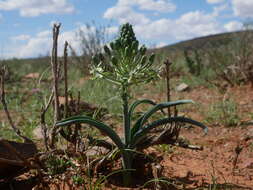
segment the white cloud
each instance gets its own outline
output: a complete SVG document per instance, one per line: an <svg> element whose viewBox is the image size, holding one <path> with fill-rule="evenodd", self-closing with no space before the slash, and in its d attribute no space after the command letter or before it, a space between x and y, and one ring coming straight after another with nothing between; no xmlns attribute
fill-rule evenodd
<svg viewBox="0 0 253 190"><path fill-rule="evenodd" d="M25 44L20 46L21 47L13 52L15 56L16 57L20 58L27 57L35 57L40 55L44 55L48 52L50 51L51 43L52 43L50 37L49 32L47 36L45 34L48 32L46 31L38 33L36 36L30 38Z"/></svg>
<svg viewBox="0 0 253 190"><path fill-rule="evenodd" d="M11 40L16 41L26 41L30 39L30 35L22 34L17 36L11 37Z"/></svg>
<svg viewBox="0 0 253 190"><path fill-rule="evenodd" d="M212 12L213 16L219 16L223 11L228 10L229 10L229 5L227 4L223 4L218 6L213 7L213 14Z"/></svg>
<svg viewBox="0 0 253 190"><path fill-rule="evenodd" d="M67 13L72 13L74 10L74 6L69 3L65 0L6 0L4 1L0 1L0 10L19 10L21 16L30 17L38 16L42 14L54 13L58 13L62 14Z"/></svg>
<svg viewBox="0 0 253 190"><path fill-rule="evenodd" d="M227 4L223 4L217 7L213 7L213 11L211 13L207 13L202 11L195 11L187 12L175 19L171 19L167 17L161 18L155 20L148 16L148 12L143 12L140 10L148 10L147 6L151 6L146 3L151 1L149 0L118 0L116 5L106 10L104 14L104 18L113 19L117 21L121 24L126 22L130 22L134 27L137 36L143 40L148 42L153 41L161 41L168 44L174 42L181 40L188 40L186 39L207 35L214 34L225 31L224 26L220 23L219 23L217 18L220 16L221 12L227 9ZM158 1L150 0L158 6ZM152 5L154 11L158 10L158 8L154 8L156 5ZM166 1L167 3L171 3L171 1ZM169 10L173 11L175 8Z"/></svg>
<svg viewBox="0 0 253 190"><path fill-rule="evenodd" d="M118 32L119 28L115 26L111 26L111 27L106 28L106 33L109 35L114 35Z"/></svg>
<svg viewBox="0 0 253 190"><path fill-rule="evenodd" d="M224 25L224 29L225 28L227 32L237 31L242 29L243 28L243 24L241 22L235 21L232 21L228 22L228 23Z"/></svg>
<svg viewBox="0 0 253 190"><path fill-rule="evenodd" d="M120 24L124 23L129 22L133 24L146 24L150 22L150 19L148 18L143 14L134 10L135 7L140 10L144 10L153 11L160 13L172 12L175 11L176 7L170 0L130 0L132 1L126 0L118 0L118 1L114 7L108 8L104 14L104 18L118 20Z"/></svg>
<svg viewBox="0 0 253 190"><path fill-rule="evenodd" d="M172 12L176 10L176 5L171 2L172 1L160 0L155 1L153 0L140 0L136 2L139 4L141 10L147 10L160 12L164 13L168 12Z"/></svg>
<svg viewBox="0 0 253 190"><path fill-rule="evenodd" d="M253 4L253 0L232 0L233 9L235 16L237 16L245 18L249 17L253 18L253 14L252 10Z"/></svg>
<svg viewBox="0 0 253 190"><path fill-rule="evenodd" d="M165 46L168 45L168 44L164 42L160 42L154 46L156 47L154 48L160 48Z"/></svg>
<svg viewBox="0 0 253 190"><path fill-rule="evenodd" d="M154 21L144 25L135 25L134 28L138 36L145 40L153 40L166 41L170 43L175 42L179 40L185 40L191 38L208 35L213 34L224 31L224 28L217 22L216 17L212 14L206 14L200 11L196 11L190 12L184 14L177 19L169 19L165 18Z"/></svg>
<svg viewBox="0 0 253 190"><path fill-rule="evenodd" d="M51 53L52 43L52 31L50 30L39 31L35 36L31 36L24 34L12 37L10 42L11 43L7 45L9 46L4 48L3 57L6 58L12 58L14 57L19 58L36 57L40 55L47 55L50 51ZM95 28L90 28L88 29L86 25L81 25L76 28L72 30L66 31L64 31L60 30L60 32L58 40L58 55L61 56L63 55L63 50L65 41L68 41L71 46L79 53L78 50L80 50L79 44L80 40L78 40L77 33L80 29L84 31L84 35L88 35L87 34L90 30L91 32L95 30ZM109 27L105 29L108 33L108 35L114 34L117 30L119 28L115 27Z"/></svg>
<svg viewBox="0 0 253 190"><path fill-rule="evenodd" d="M141 10L145 10L161 12L171 12L175 11L176 7L175 3L174 5L170 0L118 0L118 2L116 6L126 6L130 7L135 6L139 6L137 7Z"/></svg>
<svg viewBox="0 0 253 190"><path fill-rule="evenodd" d="M140 13L135 12L131 7L125 6L120 6L122 5L118 6L117 6L107 9L105 13L104 14L104 18L110 19L114 19L118 20L120 24L124 23L129 22L133 24L145 24L149 22L150 20L144 15Z"/></svg>
<svg viewBox="0 0 253 190"><path fill-rule="evenodd" d="M224 0L207 0L207 3L211 4L215 4L224 2Z"/></svg>
<svg viewBox="0 0 253 190"><path fill-rule="evenodd" d="M44 30L46 31L42 31L38 33L37 34L36 36L40 38L49 37L51 35L51 31L49 30Z"/></svg>

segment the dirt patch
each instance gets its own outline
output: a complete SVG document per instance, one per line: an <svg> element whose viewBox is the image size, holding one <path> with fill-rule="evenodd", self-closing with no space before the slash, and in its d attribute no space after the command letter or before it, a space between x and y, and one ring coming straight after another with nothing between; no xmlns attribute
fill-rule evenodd
<svg viewBox="0 0 253 190"><path fill-rule="evenodd" d="M251 189L253 186L253 133L253 125L248 127L226 128L210 128L208 136L199 136L197 131L193 129L189 130L185 130L182 134L189 139L193 139L193 143L204 145L204 151L199 151L187 150L178 148L171 154L163 154L163 160L161 163L164 167L164 176L174 178L185 183L186 187L189 188L210 187L212 185L226 185L224 184L240 188ZM239 146L243 150L237 155L235 149ZM237 161L235 160L238 155ZM155 153L159 155L159 152Z"/></svg>

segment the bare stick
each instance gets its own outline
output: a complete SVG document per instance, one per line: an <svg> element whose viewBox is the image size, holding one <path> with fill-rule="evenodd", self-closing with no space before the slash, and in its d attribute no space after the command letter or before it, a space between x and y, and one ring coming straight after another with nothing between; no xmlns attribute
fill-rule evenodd
<svg viewBox="0 0 253 190"><path fill-rule="evenodd" d="M243 149L243 147L239 145L241 144L238 143L235 149L235 156L233 162L233 175L237 166L238 158L240 154Z"/></svg>
<svg viewBox="0 0 253 190"><path fill-rule="evenodd" d="M80 105L81 97L81 93L82 92L78 91L78 97L77 106L76 111L77 109L77 114L81 114L79 113L80 111Z"/></svg>
<svg viewBox="0 0 253 190"><path fill-rule="evenodd" d="M48 130L45 119L45 115L49 107L52 102L54 95L54 91L52 90L51 94L47 103L44 108L44 106L43 105L40 117L41 121L40 119L41 124L41 128L43 136L44 144L46 148L46 150L49 150L48 141L49 137L48 139Z"/></svg>
<svg viewBox="0 0 253 190"><path fill-rule="evenodd" d="M8 110L7 104L5 98L5 81L4 77L5 77L6 68L4 66L0 71L0 78L1 86L0 91L1 89L1 102L3 106L4 110L10 125L15 133L16 133L16 135L22 138L25 142L34 144L32 140L22 135L21 132L15 125Z"/></svg>
<svg viewBox="0 0 253 190"><path fill-rule="evenodd" d="M68 117L68 71L67 73L68 66L67 68L68 60L68 53L67 49L68 47L68 43L69 42L65 41L64 50L64 74L65 90L65 99L64 112L65 112L64 114L65 118Z"/></svg>
<svg viewBox="0 0 253 190"><path fill-rule="evenodd" d="M60 119L59 106L59 101L58 82L58 78L59 70L58 66L57 53L58 41L59 31L61 24L54 24L53 29L53 45L51 58L52 72L53 76L54 92L54 126L52 130L51 137L51 145L50 143L51 148L54 148L55 139L56 131L55 125L58 120Z"/></svg>
<svg viewBox="0 0 253 190"><path fill-rule="evenodd" d="M57 55L58 41L59 31L61 24L54 24L53 29L53 44L51 60L52 70L53 75L54 91L54 107L55 109L54 122L58 121L60 116L59 115L59 103L58 82L58 64Z"/></svg>
<svg viewBox="0 0 253 190"><path fill-rule="evenodd" d="M167 59L164 63L166 67L166 75L167 89L167 101L169 102L171 100L170 95L170 67L172 63L168 60L170 59ZM169 106L168 109L168 117L171 117L171 111Z"/></svg>

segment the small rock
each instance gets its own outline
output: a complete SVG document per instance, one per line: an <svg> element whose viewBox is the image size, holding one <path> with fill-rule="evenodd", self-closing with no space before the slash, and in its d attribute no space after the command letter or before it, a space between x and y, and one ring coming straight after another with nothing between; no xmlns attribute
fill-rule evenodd
<svg viewBox="0 0 253 190"><path fill-rule="evenodd" d="M248 163L244 166L249 169L253 169L253 162L249 162L251 163Z"/></svg>
<svg viewBox="0 0 253 190"><path fill-rule="evenodd" d="M26 75L23 77L26 79L37 79L41 76L40 75L39 73L30 73Z"/></svg>
<svg viewBox="0 0 253 190"><path fill-rule="evenodd" d="M43 134L40 127L36 127L33 131L33 134L36 139L43 139L43 137L44 139Z"/></svg>
<svg viewBox="0 0 253 190"><path fill-rule="evenodd" d="M189 85L185 84L186 83L182 83L176 87L176 91L180 92L185 91L189 89Z"/></svg>
<svg viewBox="0 0 253 190"><path fill-rule="evenodd" d="M86 151L86 156L92 156L90 157L94 156L108 153L108 150L102 147L95 146L90 149Z"/></svg>

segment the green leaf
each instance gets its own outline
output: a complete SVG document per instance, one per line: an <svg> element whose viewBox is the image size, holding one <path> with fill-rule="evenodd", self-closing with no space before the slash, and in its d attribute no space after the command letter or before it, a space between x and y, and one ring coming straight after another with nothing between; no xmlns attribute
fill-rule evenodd
<svg viewBox="0 0 253 190"><path fill-rule="evenodd" d="M103 123L95 120L87 116L76 116L69 118L56 123L56 126L59 127L74 124L80 123L81 124L83 123L88 124L96 128L107 135L109 137L110 137L113 142L117 145L119 149L123 149L125 146L122 142L120 138L116 133L115 131L110 128L110 127Z"/></svg>
<svg viewBox="0 0 253 190"><path fill-rule="evenodd" d="M193 101L191 100L179 100L177 101L161 103L156 105L148 111L142 116L137 120L133 127L133 132L137 132L147 121L154 113L165 108L167 108L173 106L181 105L182 104L193 103Z"/></svg>
<svg viewBox="0 0 253 190"><path fill-rule="evenodd" d="M180 104L195 103L191 100L177 100L179 101L167 102L166 102L158 104L145 113L143 116L140 124L142 125L140 126L144 125L147 120L156 112L165 108L167 108L173 106L182 105Z"/></svg>
<svg viewBox="0 0 253 190"><path fill-rule="evenodd" d="M155 105L157 104L153 101L148 99L144 99L142 100L138 100L134 102L130 105L129 110L130 122L133 114L133 113L137 106L139 106L141 104L148 104ZM132 128L131 131L131 135L132 135L136 132L134 128Z"/></svg>
<svg viewBox="0 0 253 190"><path fill-rule="evenodd" d="M142 58L140 62L141 65L144 65L146 63L147 59L148 58L144 55L143 57L142 55Z"/></svg>
<svg viewBox="0 0 253 190"><path fill-rule="evenodd" d="M151 123L146 125L146 126L138 130L133 137L132 142L132 146L133 146L138 143L139 139L143 136L145 135L151 130L156 127L167 124L168 123L178 122L183 123L188 123L199 127L203 129L205 134L207 134L208 130L208 128L203 124L202 123L189 118L183 117L169 117L171 118L166 118L158 120L155 121Z"/></svg>

